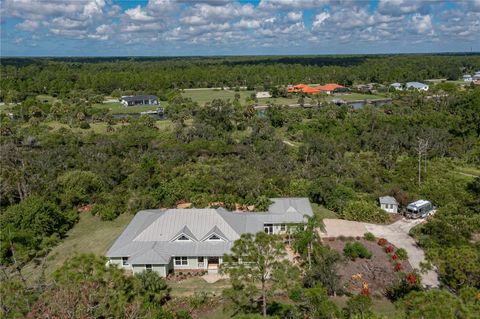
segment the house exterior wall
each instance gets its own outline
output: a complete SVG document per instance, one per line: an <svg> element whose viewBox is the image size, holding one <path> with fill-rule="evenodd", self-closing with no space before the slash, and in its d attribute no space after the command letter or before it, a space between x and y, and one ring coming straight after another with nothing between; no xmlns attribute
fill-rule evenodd
<svg viewBox="0 0 480 319"><path fill-rule="evenodd" d="M109 259L109 264L117 265L119 269L120 268L123 268L122 258L120 257L113 257Z"/></svg>
<svg viewBox="0 0 480 319"><path fill-rule="evenodd" d="M167 269L167 265L152 265L152 271L154 271L159 274L158 275L162 277L166 277L168 273ZM134 274L138 274L146 270L146 266L145 264L142 264L138 265L132 265L133 272Z"/></svg>

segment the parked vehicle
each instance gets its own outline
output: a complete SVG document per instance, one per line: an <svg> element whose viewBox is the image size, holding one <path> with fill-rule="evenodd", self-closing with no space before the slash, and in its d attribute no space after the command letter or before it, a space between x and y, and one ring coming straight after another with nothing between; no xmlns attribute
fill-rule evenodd
<svg viewBox="0 0 480 319"><path fill-rule="evenodd" d="M411 218L413 219L420 218L424 218L428 216L433 213L434 209L434 207L430 201L424 200L419 200L414 202L407 205L406 212L405 214L407 218Z"/></svg>

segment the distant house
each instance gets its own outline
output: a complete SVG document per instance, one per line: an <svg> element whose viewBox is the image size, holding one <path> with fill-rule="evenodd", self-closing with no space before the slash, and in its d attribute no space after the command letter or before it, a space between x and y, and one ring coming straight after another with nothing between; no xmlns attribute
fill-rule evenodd
<svg viewBox="0 0 480 319"><path fill-rule="evenodd" d="M406 85L406 89L415 89L419 91L427 91L429 90L429 86L426 84L418 82L407 82Z"/></svg>
<svg viewBox="0 0 480 319"><path fill-rule="evenodd" d="M463 81L467 82L471 82L473 80L471 75L467 74L465 75L463 75Z"/></svg>
<svg viewBox="0 0 480 319"><path fill-rule="evenodd" d="M306 216L313 216L313 211L308 198L271 198L272 203L266 212L234 212L228 211L223 208L187 209L155 209L142 211L138 213L108 251L106 255L109 259L108 263L138 273L144 271L154 271L165 277L169 272L186 270L191 271L201 270L216 274L219 266L223 261L223 255L230 252L235 240L239 239L241 234L263 232L270 234L285 234L291 225L306 223Z"/></svg>
<svg viewBox="0 0 480 319"><path fill-rule="evenodd" d="M472 77L472 81L475 81L480 80L480 72L476 72L474 76Z"/></svg>
<svg viewBox="0 0 480 319"><path fill-rule="evenodd" d="M158 99L156 96L152 95L143 95L139 96L122 96L121 99L121 103L125 106L147 105L158 105Z"/></svg>
<svg viewBox="0 0 480 319"><path fill-rule="evenodd" d="M260 91L262 92L257 92L256 94L256 98L270 98L271 96L270 92L266 91Z"/></svg>
<svg viewBox="0 0 480 319"><path fill-rule="evenodd" d="M384 197L379 197L380 208L390 213L398 213L398 203L396 199L394 197L390 196L382 196Z"/></svg>
<svg viewBox="0 0 480 319"><path fill-rule="evenodd" d="M288 92L291 93L295 93L302 92L304 88L308 88L310 86L303 84L298 84L296 85L290 85L287 89Z"/></svg>
<svg viewBox="0 0 480 319"><path fill-rule="evenodd" d="M334 83L327 83L329 84L322 85L315 87L315 89L328 94L336 94L347 93L351 91L347 88L341 85Z"/></svg>
<svg viewBox="0 0 480 319"><path fill-rule="evenodd" d="M402 91L403 89L403 87L401 83L395 82L397 83L393 83L389 86L392 87L396 90L398 91Z"/></svg>

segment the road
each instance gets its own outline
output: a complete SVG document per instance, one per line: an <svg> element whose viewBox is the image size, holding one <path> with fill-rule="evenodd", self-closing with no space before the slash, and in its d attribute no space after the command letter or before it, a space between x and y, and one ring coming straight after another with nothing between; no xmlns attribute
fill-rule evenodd
<svg viewBox="0 0 480 319"><path fill-rule="evenodd" d="M403 248L407 251L410 263L412 267L419 270L421 263L426 261L424 252L416 243L414 239L408 235L411 228L423 222L423 220L419 219L415 220L403 219L389 225L382 225L334 219L324 219L325 228L325 232L321 233L321 237L354 236L362 236L367 232L371 232L377 237L382 237L386 239L398 248ZM422 274L422 283L424 287L433 288L439 286L438 276L435 270L431 270L426 273Z"/></svg>

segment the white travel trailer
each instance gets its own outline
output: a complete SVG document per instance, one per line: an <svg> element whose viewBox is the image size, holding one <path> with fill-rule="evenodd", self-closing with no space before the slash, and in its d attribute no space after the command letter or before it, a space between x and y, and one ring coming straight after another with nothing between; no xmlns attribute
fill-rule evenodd
<svg viewBox="0 0 480 319"><path fill-rule="evenodd" d="M419 200L414 202L407 205L406 212L406 217L415 219L418 218L424 218L428 216L433 213L434 209L434 208L431 202L426 200Z"/></svg>

